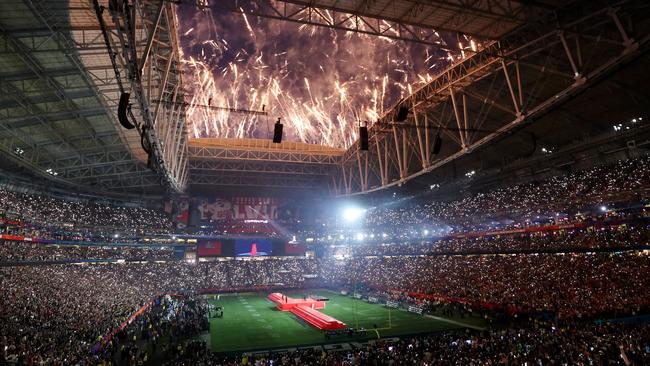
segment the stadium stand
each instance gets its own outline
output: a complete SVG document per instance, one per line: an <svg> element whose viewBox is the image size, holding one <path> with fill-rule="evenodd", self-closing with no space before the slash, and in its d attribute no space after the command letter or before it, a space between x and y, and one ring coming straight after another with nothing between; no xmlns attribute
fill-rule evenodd
<svg viewBox="0 0 650 366"><path fill-rule="evenodd" d="M650 366L650 90L650 7L647 1L571 1L254 0L242 2L201 0L0 0L0 355L0 365L202 366L503 365Z"/></svg>

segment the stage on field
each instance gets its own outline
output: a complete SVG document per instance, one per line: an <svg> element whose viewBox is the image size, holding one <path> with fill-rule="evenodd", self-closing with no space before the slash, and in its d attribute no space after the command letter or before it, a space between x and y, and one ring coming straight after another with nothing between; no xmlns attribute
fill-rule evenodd
<svg viewBox="0 0 650 366"><path fill-rule="evenodd" d="M305 296L302 298L293 298L287 295L280 293L271 293L267 298L276 304L278 310L283 311L289 311L314 327L321 330L331 330L346 329L346 324L334 318L319 311L325 308L325 301Z"/></svg>
<svg viewBox="0 0 650 366"><path fill-rule="evenodd" d="M368 330L366 337L331 339L325 337L326 332L315 328L289 311L279 311L275 302L269 300L267 293L253 294L220 295L218 300L210 300L214 305L223 307L223 318L210 318L210 339L211 349L215 352L223 352L249 350L266 350L299 346L353 341L365 339L376 339L377 335L372 329L377 328L380 337L432 332L450 329L463 328L463 323L482 325L483 321L479 318L454 318L458 323L451 323L394 309L389 313L388 309L378 304L372 304L327 290L308 290L316 298L328 298L327 305L317 311L343 322L350 328L364 328ZM295 291L282 294L297 299L304 299L305 293Z"/></svg>

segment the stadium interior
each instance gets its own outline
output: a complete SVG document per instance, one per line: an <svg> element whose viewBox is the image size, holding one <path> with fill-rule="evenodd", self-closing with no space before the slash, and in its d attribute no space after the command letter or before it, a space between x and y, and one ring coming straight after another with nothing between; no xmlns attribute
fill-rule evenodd
<svg viewBox="0 0 650 366"><path fill-rule="evenodd" d="M18 365L650 365L650 2L639 0L1 0L0 11L0 365Z"/></svg>

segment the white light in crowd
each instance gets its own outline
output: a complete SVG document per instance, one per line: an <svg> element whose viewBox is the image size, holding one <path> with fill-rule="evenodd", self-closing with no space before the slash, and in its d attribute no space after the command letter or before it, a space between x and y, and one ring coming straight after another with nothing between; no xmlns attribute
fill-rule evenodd
<svg viewBox="0 0 650 366"><path fill-rule="evenodd" d="M175 236L176 235L172 236L172 240L176 240L178 238Z"/></svg>
<svg viewBox="0 0 650 366"><path fill-rule="evenodd" d="M118 238L119 236L120 235L116 233L115 235L114 233L114 238Z"/></svg>
<svg viewBox="0 0 650 366"><path fill-rule="evenodd" d="M429 231L425 229L423 233L425 234L423 235L428 235L429 233Z"/></svg>
<svg viewBox="0 0 650 366"><path fill-rule="evenodd" d="M361 240L363 239L363 235L362 233L358 233L356 237L356 239L360 241Z"/></svg>
<svg viewBox="0 0 650 366"><path fill-rule="evenodd" d="M387 237L387 234L386 233L382 233L382 237L385 238Z"/></svg>
<svg viewBox="0 0 650 366"><path fill-rule="evenodd" d="M365 210L357 207L349 207L343 210L343 217L345 220L350 222L355 221L360 218L365 212Z"/></svg>
<svg viewBox="0 0 650 366"><path fill-rule="evenodd" d="M371 234L370 237L373 238L376 236L373 234Z"/></svg>
<svg viewBox="0 0 650 366"><path fill-rule="evenodd" d="M332 236L330 235L328 235L327 238L328 240L332 240Z"/></svg>
<svg viewBox="0 0 650 366"><path fill-rule="evenodd" d="M344 235L340 235L340 239L345 239L345 236Z"/></svg>
<svg viewBox="0 0 650 366"><path fill-rule="evenodd" d="M471 177L471 176L475 175L476 171L475 173L475 170L473 170L465 174L467 177Z"/></svg>
<svg viewBox="0 0 650 366"><path fill-rule="evenodd" d="M59 174L51 168L47 168L49 169L45 169L47 170L45 171L51 175L56 176Z"/></svg>
<svg viewBox="0 0 650 366"><path fill-rule="evenodd" d="M605 206L601 206L600 209L602 212L606 212L607 211L607 207Z"/></svg>

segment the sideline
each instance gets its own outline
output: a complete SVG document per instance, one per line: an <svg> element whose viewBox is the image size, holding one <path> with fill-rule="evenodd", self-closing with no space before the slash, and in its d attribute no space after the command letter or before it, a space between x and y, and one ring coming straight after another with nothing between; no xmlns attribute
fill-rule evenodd
<svg viewBox="0 0 650 366"><path fill-rule="evenodd" d="M431 315L427 314L423 315L423 316L434 319L440 321L456 325L458 325L469 328L482 331L486 330L488 328L481 327L474 325L466 323L456 321L449 319Z"/></svg>

